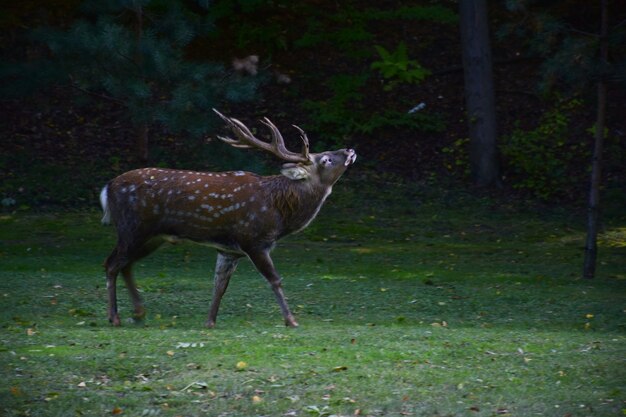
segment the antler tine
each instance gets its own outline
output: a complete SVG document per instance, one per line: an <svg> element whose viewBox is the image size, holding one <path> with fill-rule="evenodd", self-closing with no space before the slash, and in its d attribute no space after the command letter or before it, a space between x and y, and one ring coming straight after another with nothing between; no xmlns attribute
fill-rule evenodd
<svg viewBox="0 0 626 417"><path fill-rule="evenodd" d="M237 138L237 139L221 136L217 136L217 138L234 147L239 148L247 148L258 147L262 149L271 151L270 145L255 138L252 133L244 123L234 118L230 118L225 116L217 110L213 108L213 110L231 129Z"/></svg>
<svg viewBox="0 0 626 417"><path fill-rule="evenodd" d="M277 127L265 116L260 122L270 128L272 135L272 141L271 143L274 149L280 154L289 155L293 155L293 153L287 150L282 135Z"/></svg>
<svg viewBox="0 0 626 417"><path fill-rule="evenodd" d="M309 151L309 141L307 136L303 129L296 125L291 125L294 127L299 131L301 140L302 140L303 144L302 150L301 152L302 156L308 160L310 160Z"/></svg>

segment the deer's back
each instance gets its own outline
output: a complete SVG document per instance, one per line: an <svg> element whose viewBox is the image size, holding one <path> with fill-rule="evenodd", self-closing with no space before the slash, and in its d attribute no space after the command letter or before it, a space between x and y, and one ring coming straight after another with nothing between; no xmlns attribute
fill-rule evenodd
<svg viewBox="0 0 626 417"><path fill-rule="evenodd" d="M220 243L216 246L238 244L242 241L271 232L258 225L276 223L276 219L261 219L271 215L263 186L264 178L255 174L239 171L214 173L154 168L146 168L127 172L117 177L109 183L108 190L112 218L120 234L129 233L133 230L145 236L170 235L199 242Z"/></svg>

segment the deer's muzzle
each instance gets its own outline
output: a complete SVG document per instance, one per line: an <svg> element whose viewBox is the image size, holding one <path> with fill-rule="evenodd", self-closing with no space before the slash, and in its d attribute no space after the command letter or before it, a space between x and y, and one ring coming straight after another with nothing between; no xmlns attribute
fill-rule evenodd
<svg viewBox="0 0 626 417"><path fill-rule="evenodd" d="M352 164L356 161L357 156L355 150L351 149L347 149L343 152L346 154L346 159L344 163L345 166L348 166Z"/></svg>

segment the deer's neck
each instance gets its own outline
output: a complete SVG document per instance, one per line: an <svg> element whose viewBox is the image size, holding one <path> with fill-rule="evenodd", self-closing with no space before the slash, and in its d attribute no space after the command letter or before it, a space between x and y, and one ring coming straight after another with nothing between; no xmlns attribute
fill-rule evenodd
<svg viewBox="0 0 626 417"><path fill-rule="evenodd" d="M306 180L296 181L291 180L282 176L276 177L274 182L275 188L272 194L273 204L281 216L283 223L283 236L289 234L298 232L306 227L315 218L325 201L332 191L332 186L325 186L320 184L316 184Z"/></svg>

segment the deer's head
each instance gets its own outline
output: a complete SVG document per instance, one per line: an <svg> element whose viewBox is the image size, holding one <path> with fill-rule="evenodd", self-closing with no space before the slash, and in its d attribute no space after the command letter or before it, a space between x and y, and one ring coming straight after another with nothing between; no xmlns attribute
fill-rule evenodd
<svg viewBox="0 0 626 417"><path fill-rule="evenodd" d="M216 114L225 121L235 135L237 139L219 136L217 137L232 146L239 148L259 148L270 152L286 162L283 166L281 172L284 176L294 181L307 181L314 185L331 186L337 181L350 165L356 161L356 152L352 149L343 149L318 153L310 153L308 137L304 131L297 126L293 125L299 132L302 145L300 153L291 152L286 149L282 135L276 126L267 117L260 121L271 130L272 139L271 144L255 137L249 129L239 120L222 115L219 111L213 109Z"/></svg>

